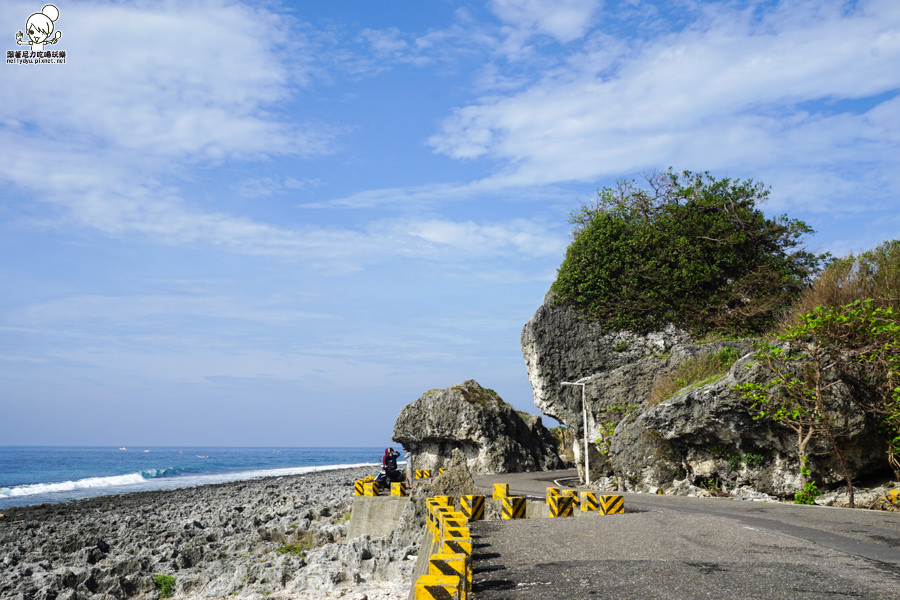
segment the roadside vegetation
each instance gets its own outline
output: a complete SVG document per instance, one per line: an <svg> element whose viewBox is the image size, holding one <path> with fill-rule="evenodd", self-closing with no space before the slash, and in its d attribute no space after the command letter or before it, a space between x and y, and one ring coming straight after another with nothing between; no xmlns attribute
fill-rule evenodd
<svg viewBox="0 0 900 600"><path fill-rule="evenodd" d="M652 405L656 405L673 396L682 389L702 386L713 382L727 374L733 363L739 358L738 351L732 347L726 346L718 352L703 354L689 359L682 363L673 371L657 379L652 386L647 402Z"/></svg>
<svg viewBox="0 0 900 600"><path fill-rule="evenodd" d="M863 413L876 420L884 437L887 462L900 480L900 241L884 242L873 250L836 261L827 268L787 314L779 329L758 347L755 357L769 375L764 381L747 383L739 387L755 418L775 421L793 430L797 437L798 452L802 466L802 487L810 486L807 449L812 440L822 439L827 442L844 474L850 505L854 503L852 479L846 466L842 448L848 411ZM840 382L850 384L849 403L839 401L846 393L838 386Z"/></svg>
<svg viewBox="0 0 900 600"><path fill-rule="evenodd" d="M759 208L771 193L764 185L750 180L717 179L708 173L674 172L648 174L643 185L629 180L599 191L595 200L572 213L573 237L553 287L555 301L575 307L610 330L655 331L671 323L702 340L754 337L760 340L754 361L764 368L761 380L739 387L754 418L773 421L795 432L803 482L796 501L811 502L818 494L806 451L814 439L826 443L844 474L852 506L854 487L843 457L844 427L852 411L877 422L884 439L885 459L900 479L900 240L887 241L866 252L837 259L803 250L804 237L814 231L804 222L784 216L768 219ZM725 374L738 356L732 348L689 360L655 382L648 402L656 405L686 387L704 385Z"/></svg>

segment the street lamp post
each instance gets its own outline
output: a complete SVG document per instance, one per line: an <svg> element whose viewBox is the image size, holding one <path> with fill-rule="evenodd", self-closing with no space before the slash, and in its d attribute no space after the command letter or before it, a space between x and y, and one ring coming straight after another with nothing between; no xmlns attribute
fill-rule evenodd
<svg viewBox="0 0 900 600"><path fill-rule="evenodd" d="M584 437L584 449L585 471L585 481L586 485L590 484L588 445L588 439L587 420L585 396L585 385L590 376L582 378L575 382L560 382L562 386L581 386L583 419L584 427L583 433Z"/></svg>

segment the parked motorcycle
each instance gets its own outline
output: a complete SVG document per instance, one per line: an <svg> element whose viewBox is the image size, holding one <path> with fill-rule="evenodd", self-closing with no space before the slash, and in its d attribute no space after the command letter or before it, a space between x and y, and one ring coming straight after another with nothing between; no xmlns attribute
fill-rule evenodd
<svg viewBox="0 0 900 600"><path fill-rule="evenodd" d="M404 481L404 474L398 469L390 469L383 466L381 470L374 480L378 485L380 489L385 489L390 487L390 483Z"/></svg>

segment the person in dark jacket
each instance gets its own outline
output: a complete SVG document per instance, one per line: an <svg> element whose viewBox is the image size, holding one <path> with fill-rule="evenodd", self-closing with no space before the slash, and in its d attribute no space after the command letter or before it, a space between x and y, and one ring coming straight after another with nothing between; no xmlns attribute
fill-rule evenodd
<svg viewBox="0 0 900 600"><path fill-rule="evenodd" d="M384 455L382 459L382 465L390 471L397 470L397 459L401 454L392 448L387 448Z"/></svg>

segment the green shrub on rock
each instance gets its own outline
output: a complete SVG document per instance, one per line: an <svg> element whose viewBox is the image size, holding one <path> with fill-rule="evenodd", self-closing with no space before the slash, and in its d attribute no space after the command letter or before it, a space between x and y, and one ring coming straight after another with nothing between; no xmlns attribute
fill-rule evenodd
<svg viewBox="0 0 900 600"><path fill-rule="evenodd" d="M174 594L176 579L173 575L158 574L153 575L153 582L158 592L160 598L170 598Z"/></svg>
<svg viewBox="0 0 900 600"><path fill-rule="evenodd" d="M617 189L604 188L592 204L583 206L571 216L575 228L572 241L552 287L558 301L571 304L613 330L653 331L672 323L696 334L715 332L738 334L758 334L771 328L778 314L803 288L827 257L799 249L803 236L814 231L803 222L785 217L767 218L758 207L770 195L767 188L750 180L715 179L707 173L697 174L686 171L680 175L670 171L647 176L648 189L631 182L619 182Z"/></svg>

